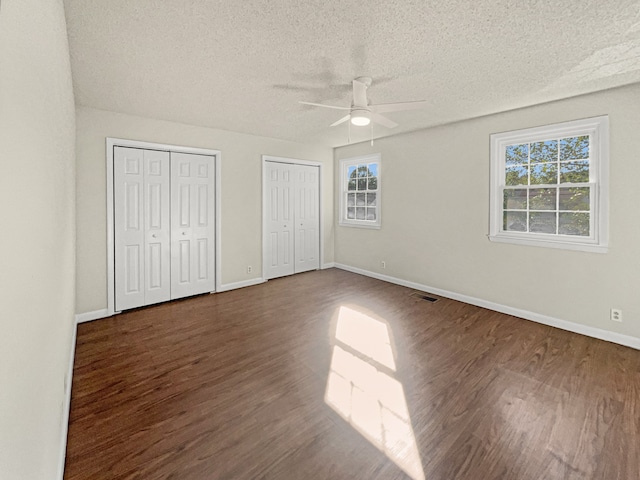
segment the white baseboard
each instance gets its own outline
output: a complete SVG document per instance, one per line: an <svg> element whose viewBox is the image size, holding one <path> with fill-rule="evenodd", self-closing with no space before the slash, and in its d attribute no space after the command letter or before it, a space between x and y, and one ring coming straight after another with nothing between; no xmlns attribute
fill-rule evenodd
<svg viewBox="0 0 640 480"><path fill-rule="evenodd" d="M326 269L333 268L337 265L333 262L329 262L331 263L326 263L322 265L321 269Z"/></svg>
<svg viewBox="0 0 640 480"><path fill-rule="evenodd" d="M99 310L77 314L75 316L76 323L81 323L108 317L109 315L108 308Z"/></svg>
<svg viewBox="0 0 640 480"><path fill-rule="evenodd" d="M640 350L640 338L635 337L584 325L532 312L461 294L425 285L342 264L336 263L334 267L348 271L417 290L435 294L441 296L521 318L587 336L634 348Z"/></svg>
<svg viewBox="0 0 640 480"><path fill-rule="evenodd" d="M110 316L108 309L103 309L94 311L76 314L75 318L77 323L87 322L108 317ZM255 285L263 283L266 281L261 277L244 281L221 285L216 292L211 293L218 293L231 290Z"/></svg>
<svg viewBox="0 0 640 480"><path fill-rule="evenodd" d="M64 474L66 455L68 428L70 412L72 385L74 363L77 332L77 324L73 324L73 329L71 346L67 373L65 378L66 382L64 396L65 394L61 423L61 434L59 458L58 474L56 478L59 480L63 480Z"/></svg>
<svg viewBox="0 0 640 480"><path fill-rule="evenodd" d="M228 284L224 284L219 287L215 293L219 293L231 290L252 286L260 284L266 282L265 278L260 277L256 278L238 282Z"/></svg>

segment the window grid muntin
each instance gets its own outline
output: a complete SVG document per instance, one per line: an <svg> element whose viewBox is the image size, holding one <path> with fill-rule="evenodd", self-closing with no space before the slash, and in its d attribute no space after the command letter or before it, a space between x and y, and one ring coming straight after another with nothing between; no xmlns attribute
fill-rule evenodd
<svg viewBox="0 0 640 480"><path fill-rule="evenodd" d="M494 242L582 251L597 253L604 253L608 252L609 234L609 165L610 159L609 142L609 119L607 114L595 117L587 118L514 130L491 134L490 192L489 240ZM535 234L507 231L503 231L503 198L505 163L505 147L509 145L539 141L554 137L567 137L587 135L591 136L590 176L595 187L591 196L591 219L592 235L587 237Z"/></svg>
<svg viewBox="0 0 640 480"><path fill-rule="evenodd" d="M512 234L539 235L547 235L576 238L592 238L594 234L594 224L593 219L595 184L593 177L592 147L593 141L591 133L587 132L580 133L572 132L571 135L555 136L550 138L546 137L541 139L505 143L501 149L501 206L500 232ZM589 210L560 210L560 188L589 188ZM589 214L589 230L588 235L575 235L559 233L560 227L560 213L584 213ZM561 183L562 173L561 164L585 162L589 169L589 177L588 182L569 182ZM530 189L554 189L556 206L553 210L530 209ZM562 140L578 139L587 137L587 156L562 160ZM530 218L532 213L553 213L555 217L555 233L547 233L531 231ZM531 184L532 165L556 165L556 183L538 184ZM532 144L545 144L549 142L556 142L556 160L551 162L531 161ZM511 209L505 208L504 191L509 189L516 190L526 189L526 209ZM505 229L506 212L520 212L525 213L526 225L526 231ZM527 163L507 163L506 158L509 147L520 146L527 145ZM525 167L527 171L527 184L506 185L508 169Z"/></svg>
<svg viewBox="0 0 640 480"><path fill-rule="evenodd" d="M379 154L372 154L360 157L343 159L342 162L341 174L345 177L342 179L341 210L340 224L354 226L359 226L375 228L380 228L380 177L381 163ZM357 205L357 194L365 194L365 205ZM366 167L367 176L360 176L357 171L362 167ZM353 206L349 206L349 194L356 194ZM357 180L366 179L366 188L361 188ZM358 218L358 207L364 210L364 218ZM349 190L350 179L355 181L355 189ZM370 188L370 179L375 179L375 189ZM349 209L353 209L353 218L349 218ZM350 173L356 172L353 180L350 175ZM372 196L375 196L375 202L369 201ZM371 215L376 218L367 218Z"/></svg>
<svg viewBox="0 0 640 480"><path fill-rule="evenodd" d="M378 213L377 202L377 196L378 166L377 162L364 162L355 164L345 164L347 175L346 205L345 218L348 220L353 220L361 222L377 222ZM364 204L358 205L359 195L364 195ZM375 204L370 204L369 201L370 196L376 196ZM375 189L369 188L371 184L371 179L375 179ZM354 199L354 205L349 205L349 199L352 195ZM358 218L359 212L364 212L364 218ZM369 219L369 212L373 212L373 218ZM350 209L353 209L353 217L350 217ZM353 180L355 189L350 189ZM360 188L364 180L365 188ZM361 172L367 173L363 176Z"/></svg>

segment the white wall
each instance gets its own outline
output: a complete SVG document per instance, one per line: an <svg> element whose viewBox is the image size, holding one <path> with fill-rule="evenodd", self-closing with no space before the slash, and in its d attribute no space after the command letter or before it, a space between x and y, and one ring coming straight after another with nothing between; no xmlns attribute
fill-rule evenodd
<svg viewBox="0 0 640 480"><path fill-rule="evenodd" d="M360 144L336 149L335 160L372 152L382 152L382 229L377 231L336 226L335 245L336 262L567 321L640 338L640 222L638 214L637 185L640 174L640 84L627 87L415 132L376 141L374 146ZM594 116L603 114L610 115L610 248L608 254L600 254L493 243L487 239L489 220L489 198L490 134L511 130ZM611 307L622 308L624 323L616 323L608 320ZM386 260L386 269L382 271L379 264Z"/></svg>
<svg viewBox="0 0 640 480"><path fill-rule="evenodd" d="M65 378L70 358L74 315L74 233L75 115L65 21L62 0L3 0L0 12L0 214L2 234L0 238L0 420L0 478L9 480L32 480L56 478L63 444L64 420Z"/></svg>
<svg viewBox="0 0 640 480"><path fill-rule="evenodd" d="M260 277L262 269L261 154L323 162L324 214L325 263L333 262L333 154L330 148L295 143L207 128L150 119L82 107L76 109L77 119L77 314L107 308L106 249L106 181L105 138L110 137L221 150L222 214L221 238L222 254L222 284L228 284ZM253 273L247 274L247 265L253 266Z"/></svg>

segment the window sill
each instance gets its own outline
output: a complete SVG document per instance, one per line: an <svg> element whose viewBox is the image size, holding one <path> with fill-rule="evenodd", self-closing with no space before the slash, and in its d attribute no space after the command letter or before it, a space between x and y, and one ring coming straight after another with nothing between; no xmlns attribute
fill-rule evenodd
<svg viewBox="0 0 640 480"><path fill-rule="evenodd" d="M381 226L380 224L374 224L354 223L340 221L338 226L345 227L349 227L367 229L373 229L378 230L382 227Z"/></svg>
<svg viewBox="0 0 640 480"><path fill-rule="evenodd" d="M532 246L570 250L578 251L582 251L594 253L608 253L608 245L592 244L586 243L572 242L553 240L516 237L504 235L488 235L489 240L493 242Z"/></svg>

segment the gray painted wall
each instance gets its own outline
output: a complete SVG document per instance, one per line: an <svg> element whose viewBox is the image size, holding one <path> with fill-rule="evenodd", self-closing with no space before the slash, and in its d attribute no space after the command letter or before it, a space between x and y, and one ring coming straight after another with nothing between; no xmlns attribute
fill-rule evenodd
<svg viewBox="0 0 640 480"><path fill-rule="evenodd" d="M325 262L333 262L333 165L332 148L291 142L110 112L78 106L77 114L77 314L107 308L106 233L106 178L105 137L113 137L184 146L207 148L221 151L222 224L221 228L222 262L222 284L228 284L260 277L262 270L262 174L261 155L268 155L323 162L323 193ZM253 266L253 273L247 274L247 265Z"/></svg>
<svg viewBox="0 0 640 480"><path fill-rule="evenodd" d="M59 470L65 427L65 378L69 364L74 329L75 223L75 116L66 27L62 0L3 1L0 13L0 217L1 221L0 252L0 478L15 480L53 479Z"/></svg>
<svg viewBox="0 0 640 480"><path fill-rule="evenodd" d="M640 84L415 132L376 141L373 147L366 143L339 148L335 151L336 171L339 159L375 152L382 153L382 228L377 231L336 226L335 243L336 262L555 318L640 338L640 224L638 220L637 181L640 175ZM608 254L601 254L494 243L488 240L489 208L490 134L594 116L608 114L610 119L610 246ZM609 318L611 307L623 309L623 323L612 322ZM379 268L382 260L386 261L386 270Z"/></svg>

